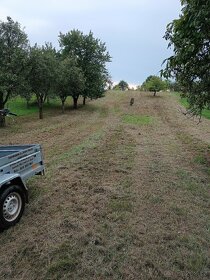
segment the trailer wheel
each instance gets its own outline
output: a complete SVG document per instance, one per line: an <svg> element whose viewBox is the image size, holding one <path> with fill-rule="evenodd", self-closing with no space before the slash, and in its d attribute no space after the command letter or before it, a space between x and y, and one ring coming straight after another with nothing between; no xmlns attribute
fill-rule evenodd
<svg viewBox="0 0 210 280"><path fill-rule="evenodd" d="M16 185L11 185L0 194L0 228L2 229L6 229L18 223L24 211L25 205L25 194L23 190L20 186Z"/></svg>

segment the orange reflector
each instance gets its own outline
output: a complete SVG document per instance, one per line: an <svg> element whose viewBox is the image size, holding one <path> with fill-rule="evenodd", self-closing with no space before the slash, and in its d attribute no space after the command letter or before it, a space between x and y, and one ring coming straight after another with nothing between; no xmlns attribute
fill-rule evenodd
<svg viewBox="0 0 210 280"><path fill-rule="evenodd" d="M36 169L38 166L38 164L32 164L32 169Z"/></svg>

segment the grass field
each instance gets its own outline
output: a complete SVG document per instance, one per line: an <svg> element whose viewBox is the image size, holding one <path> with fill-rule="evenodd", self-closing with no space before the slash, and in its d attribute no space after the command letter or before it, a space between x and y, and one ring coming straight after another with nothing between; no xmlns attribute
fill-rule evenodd
<svg viewBox="0 0 210 280"><path fill-rule="evenodd" d="M16 113L19 116L24 116L34 114L38 114L38 109L35 98L32 98L30 102L29 101L29 106L27 109L27 105L25 99L20 97L16 97L14 98L8 102L7 106L11 111ZM50 99L50 103L46 102L44 105L44 111L50 111L57 110L57 111L61 110L61 102L59 99L55 98L54 99ZM180 103L187 109L189 105L186 98L180 98L180 96L177 92L176 96L178 96ZM202 116L208 119L210 119L210 110L204 109L202 113ZM72 106L72 99L69 97L66 102L66 107ZM125 118L129 118L129 116L125 116Z"/></svg>
<svg viewBox="0 0 210 280"><path fill-rule="evenodd" d="M166 93L160 93L154 98L150 93L134 92L108 92L104 98L94 101L88 101L87 106L80 106L78 110L72 110L70 102L65 113L61 114L60 107L46 108L43 120L39 120L35 111L28 115L22 113L14 121L8 120L8 126L0 131L0 144L11 144L40 143L43 148L47 175L31 179L28 183L30 201L19 224L0 234L0 279L30 280L95 279L130 279L205 280L210 279L210 225L209 218L210 196L209 185L210 167L210 121L204 118L198 126L196 120L190 119L180 113L183 109L176 96ZM133 106L129 105L131 96L135 99ZM9 108L14 111L11 103Z"/></svg>

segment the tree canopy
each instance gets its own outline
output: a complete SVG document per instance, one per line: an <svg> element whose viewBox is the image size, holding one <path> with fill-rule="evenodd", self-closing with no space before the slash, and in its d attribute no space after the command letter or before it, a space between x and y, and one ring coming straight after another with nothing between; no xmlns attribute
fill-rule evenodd
<svg viewBox="0 0 210 280"><path fill-rule="evenodd" d="M156 92L158 92L162 90L165 90L167 88L167 84L165 80L164 82L160 77L156 76L154 76L150 75L150 77L149 75L143 84L142 83L141 89L154 92L154 97L156 94Z"/></svg>
<svg viewBox="0 0 210 280"><path fill-rule="evenodd" d="M129 86L127 82L123 80L121 80L118 84L119 89L121 89L123 91L127 90L128 88L129 90Z"/></svg>
<svg viewBox="0 0 210 280"><path fill-rule="evenodd" d="M13 95L19 93L25 84L25 76L27 69L28 48L29 48L27 36L23 30L18 22L14 22L10 17L7 17L7 22L0 22L0 109L3 109L9 98ZM4 126L5 122L4 117L0 116L0 126Z"/></svg>
<svg viewBox="0 0 210 280"><path fill-rule="evenodd" d="M39 117L43 119L43 105L46 99L57 96L61 99L63 112L64 110L64 104L67 97L71 96L73 99L74 108L77 108L77 101L80 95L83 97L83 104L85 104L85 99L88 97L92 99L102 97L108 86L111 87L112 83L111 78L105 65L112 60L104 43L99 39L94 37L91 31L86 35L78 30L73 30L65 34L60 33L59 38L60 46L60 50L55 50L51 43L46 43L42 46L35 45L31 48L26 34L21 28L20 24L8 17L6 22L0 21L0 110L4 108L10 98L15 95L20 95L26 99L28 105L32 96L36 95L39 112ZM5 118L3 114L0 114L0 127L5 125Z"/></svg>
<svg viewBox="0 0 210 280"><path fill-rule="evenodd" d="M183 96L187 97L190 107L190 113L195 114L201 114L202 109L203 109L210 104L210 28L210 0L182 0L182 12L179 18L168 24L165 35L165 39L169 41L168 47L173 49L174 54L163 62L167 63L162 73L166 78L173 77L179 84L183 92Z"/></svg>
<svg viewBox="0 0 210 280"><path fill-rule="evenodd" d="M54 88L55 78L55 71L57 63L56 58L56 52L54 48L53 48L51 44L45 44L45 46L39 47L36 43L35 46L30 49L30 66L31 68L29 76L29 82L32 92L34 92L36 96L39 109L39 118L42 119L43 117L43 105L48 95L52 92Z"/></svg>
<svg viewBox="0 0 210 280"><path fill-rule="evenodd" d="M58 64L56 77L55 81L56 85L56 92L57 94L61 100L62 104L62 112L64 112L64 104L68 96L72 97L74 102L74 106L75 110L77 107L77 102L79 95L83 92L85 84L85 79L83 74L81 70L77 65L75 59L68 57L58 62Z"/></svg>
<svg viewBox="0 0 210 280"><path fill-rule="evenodd" d="M82 95L85 101L85 97L93 98L97 98L102 96L105 90L108 81L110 77L106 68L106 63L110 62L111 58L109 54L106 49L106 45L98 39L94 37L91 31L87 36L78 30L73 30L65 34L60 33L59 37L61 49L61 52L64 57L68 57L75 56L78 67L82 70L85 80L85 84L84 89Z"/></svg>

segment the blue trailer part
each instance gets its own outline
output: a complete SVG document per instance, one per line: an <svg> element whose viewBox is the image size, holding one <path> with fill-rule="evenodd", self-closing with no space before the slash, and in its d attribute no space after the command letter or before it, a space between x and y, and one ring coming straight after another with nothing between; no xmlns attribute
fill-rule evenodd
<svg viewBox="0 0 210 280"><path fill-rule="evenodd" d="M37 144L31 145L20 145L0 146L0 228L5 229L11 226L16 224L20 219L23 213L25 205L28 201L28 190L26 186L26 180L31 177L35 175L44 175L44 167L43 156L41 146Z"/></svg>

